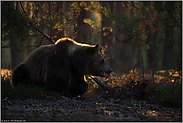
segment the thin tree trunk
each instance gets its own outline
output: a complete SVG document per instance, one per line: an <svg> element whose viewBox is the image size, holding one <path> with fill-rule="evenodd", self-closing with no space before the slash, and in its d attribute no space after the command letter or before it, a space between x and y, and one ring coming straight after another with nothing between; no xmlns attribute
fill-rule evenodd
<svg viewBox="0 0 183 123"><path fill-rule="evenodd" d="M154 56L153 49L152 45L148 45L150 46L150 48L147 52L147 70L152 70L153 68L153 64ZM149 44L153 44L152 36L151 25L147 24L145 27L145 28L147 35L146 43ZM148 6L147 7L149 6L150 8L151 2L149 2L145 1L147 2L143 2L144 6ZM147 20L150 21L150 16L151 15L147 15ZM150 14L150 12L148 13Z"/></svg>
<svg viewBox="0 0 183 123"><path fill-rule="evenodd" d="M116 40L113 47L113 71L116 73L120 74L122 72L121 69L122 64L121 63L122 60L121 57L123 54L122 50L124 45L123 43ZM121 14L123 9L122 4L122 2L115 2L115 6L114 9L115 13L117 13L120 17L120 13ZM120 34L116 36L118 40L122 41L123 39L124 41L124 34ZM118 26L115 28L115 32L119 32L119 30L120 30Z"/></svg>
<svg viewBox="0 0 183 123"><path fill-rule="evenodd" d="M12 34L11 40L10 43L11 59L11 69L13 70L19 63L19 55L17 50L15 49L18 48L18 40L17 36ZM16 10L18 10L18 2L14 2L15 4Z"/></svg>
<svg viewBox="0 0 183 123"><path fill-rule="evenodd" d="M52 32L50 36L51 37L52 37L54 41L56 41L61 38L64 38L64 29L60 30L57 28L50 31ZM63 24L64 24L63 20L63 16L61 14L57 20L55 19L53 21L62 23ZM58 14L56 13L61 13L61 9L57 6L56 6L55 10L54 14L55 12L55 16ZM59 6L63 6L63 2L59 2ZM57 17L54 17L54 19L55 18ZM52 36L53 34L53 38Z"/></svg>
<svg viewBox="0 0 183 123"><path fill-rule="evenodd" d="M19 55L16 49L15 48L11 48L11 69L13 70L19 63ZM18 43L17 38L16 38L12 40L14 43Z"/></svg>
<svg viewBox="0 0 183 123"><path fill-rule="evenodd" d="M86 38L85 33L86 35L85 31L84 26L85 23L83 22L85 17L86 17L86 10L84 10L84 7L81 7L80 13L76 13L74 14L75 16L76 21L78 24L76 30L77 32L75 40L78 42L82 43L86 43ZM81 2L78 2L78 6L79 4Z"/></svg>
<svg viewBox="0 0 183 123"><path fill-rule="evenodd" d="M171 2L167 1L164 6L165 6L165 10L167 10L165 26L165 36L164 47L163 62L163 68L166 69L174 68L174 64L173 49L174 42L173 39L174 31L173 16L172 18L173 12L173 8L170 9L169 7L174 7L174 2Z"/></svg>
<svg viewBox="0 0 183 123"><path fill-rule="evenodd" d="M125 57L125 62L123 66L123 68L125 71L126 72L127 72L133 68L133 64L134 52L134 47L133 42L129 43L126 43L124 46L125 51L125 55L126 59ZM130 17L132 17L133 19L134 14L133 10L134 6L132 1L130 7L131 5L131 9L129 10L130 12ZM131 34L133 33L132 31Z"/></svg>
<svg viewBox="0 0 183 123"><path fill-rule="evenodd" d="M113 70L112 61L113 61L112 58L112 46L111 48L112 44L112 39L113 39L112 35L112 31L111 33L110 28L108 23L108 19L102 12L102 28L101 27L102 33L102 46L105 47L107 52L106 51L106 55L107 59L106 60L108 65L109 63L109 65ZM106 9L110 9L109 8L108 2L101 2L101 5L104 7L106 7ZM112 3L114 2L110 3L110 4L114 4ZM112 9L111 9L112 11L114 10ZM105 27L107 28L103 29Z"/></svg>

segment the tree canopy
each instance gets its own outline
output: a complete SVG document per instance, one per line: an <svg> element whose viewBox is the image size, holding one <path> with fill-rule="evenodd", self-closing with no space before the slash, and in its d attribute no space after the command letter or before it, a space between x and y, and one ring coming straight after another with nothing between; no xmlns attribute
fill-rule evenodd
<svg viewBox="0 0 183 123"><path fill-rule="evenodd" d="M171 2L167 1L163 2L141 2L137 1L117 2L101 2L93 1L89 2L85 1L75 2L32 2L27 1L23 2L10 2L2 1L2 36L1 47L6 48L10 47L22 51L21 47L30 44L35 48L45 40L47 39L44 34L50 37L50 40L56 40L63 37L69 37L74 39L79 42L92 43L101 43L104 48L103 52L108 59L109 64L120 73L120 72L124 72L134 67L144 68L145 70L175 68L180 69L181 65L181 44L182 16L181 18L182 10L181 2ZM18 42L14 41L14 37L18 39ZM46 43L49 43L48 39ZM35 42L33 43L27 43L29 42Z"/></svg>

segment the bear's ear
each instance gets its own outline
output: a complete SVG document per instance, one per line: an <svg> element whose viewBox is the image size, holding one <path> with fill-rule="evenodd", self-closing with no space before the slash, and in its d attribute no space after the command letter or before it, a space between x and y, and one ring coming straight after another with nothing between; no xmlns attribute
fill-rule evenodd
<svg viewBox="0 0 183 123"><path fill-rule="evenodd" d="M100 51L101 53L102 47L97 43L94 48L96 52Z"/></svg>

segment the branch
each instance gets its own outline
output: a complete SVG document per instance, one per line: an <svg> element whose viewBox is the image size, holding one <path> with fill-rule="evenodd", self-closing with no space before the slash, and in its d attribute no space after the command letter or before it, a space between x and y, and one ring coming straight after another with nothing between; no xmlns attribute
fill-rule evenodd
<svg viewBox="0 0 183 123"><path fill-rule="evenodd" d="M38 32L42 34L42 36L43 36L47 39L53 44L55 44L55 41L48 35L42 30L40 29L34 24L30 22L29 18L28 18L26 13L22 5L21 1L19 2L24 13L26 17L26 19L27 19L29 24L35 27Z"/></svg>
<svg viewBox="0 0 183 123"><path fill-rule="evenodd" d="M108 86L107 86L96 77L89 76L94 80L94 81L106 91L110 90L109 89Z"/></svg>
<svg viewBox="0 0 183 123"><path fill-rule="evenodd" d="M169 78L173 76L176 72L178 70L175 70L163 83L163 84L167 83L165 82L168 81Z"/></svg>
<svg viewBox="0 0 183 123"><path fill-rule="evenodd" d="M54 5L55 7L55 5L59 7L61 10L62 15L68 20L73 22L77 24L79 26L77 26L79 30L80 32L81 30L81 33L89 39L90 39L88 35L84 34L78 22L67 17L63 12L62 7L61 7L55 3L53 2L52 2Z"/></svg>
<svg viewBox="0 0 183 123"><path fill-rule="evenodd" d="M125 43L130 40L134 38L130 37L127 39L123 41L119 40L116 35L115 39L120 42Z"/></svg>

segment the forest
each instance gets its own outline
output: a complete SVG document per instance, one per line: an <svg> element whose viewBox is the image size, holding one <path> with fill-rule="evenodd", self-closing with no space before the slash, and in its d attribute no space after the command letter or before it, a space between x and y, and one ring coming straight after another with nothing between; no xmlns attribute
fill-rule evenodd
<svg viewBox="0 0 183 123"><path fill-rule="evenodd" d="M181 70L182 66L181 34L182 30L182 21L181 14L182 16L181 2L86 2L20 2L2 2L2 39L1 43L2 53L2 59L1 66L4 68L9 68L13 69L16 65L25 60L32 50L43 44L49 44L50 42L42 34L38 29L42 31L55 41L63 37L69 37L79 42L93 44L98 43L102 45L104 49L104 53L109 65L115 73L121 74L135 68L144 69L144 72L148 72L170 69L176 69Z"/></svg>
<svg viewBox="0 0 183 123"><path fill-rule="evenodd" d="M51 44L62 38L67 37L71 38L80 43L94 44L99 43L102 47L102 53L113 72L108 78L98 78L112 90L108 97L102 90L89 76L89 90L86 95L95 94L97 95L104 94L99 97L111 99L111 95L115 96L111 100L118 100L119 94L127 94L119 99L133 98L135 96L128 96L127 92L134 93L144 93L143 97L139 100L147 100L154 103L156 102L175 108L181 108L182 104L182 1L148 1L144 2L136 1L113 1L107 2L99 1L72 1L68 2L62 1L48 1L44 2L22 1L17 1L13 2L9 1L1 1L1 82L10 81L11 77L11 71L28 57L31 52L42 45ZM178 121L182 120L182 113L177 109L171 109L171 118L167 118L166 112L158 115L155 109L146 110L141 107L140 102L134 102L133 105L138 104L139 110L136 110L136 112L143 109L141 113L134 116L128 115L126 121ZM23 91L17 92L24 87L22 87L12 90L7 86L3 91L2 99L4 99L4 104L7 100L6 97L14 99L15 98L14 94L20 93L24 93ZM42 98L42 95L52 95L52 92L48 93L43 89L40 94L39 88L34 88L37 92L26 88L25 91L28 91L29 96L28 100L36 95L38 96L34 98ZM102 118L97 116L98 120L89 120L92 121L123 121L120 119L108 119ZM11 115L8 111L2 115L3 120L10 119ZM27 121L33 121L37 114L34 110L31 115ZM141 91L135 92L140 86L146 82L148 83ZM127 100L125 104L130 111L136 107L130 105ZM124 112L119 113L116 111L112 113L113 117L117 113L119 117L123 117ZM56 121L56 117L54 120L49 119L47 120L43 119L36 119L36 121ZM118 105L119 108L122 104L117 102L111 104L112 107ZM127 88L135 87L136 84L140 85L132 91ZM60 120L58 121L69 121L73 118ZM74 121L88 121L88 119L83 120L79 119ZM27 98L27 95L21 95L23 99ZM132 82L137 83L132 86ZM55 99L57 94L53 94ZM0 84L4 86L7 84ZM107 109L103 108L105 112ZM146 113L143 114L144 109ZM122 91L119 90L123 87ZM114 91L117 86L118 88Z"/></svg>

